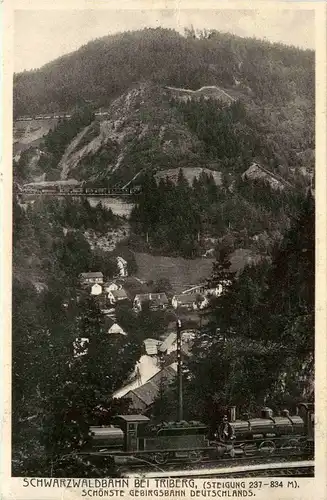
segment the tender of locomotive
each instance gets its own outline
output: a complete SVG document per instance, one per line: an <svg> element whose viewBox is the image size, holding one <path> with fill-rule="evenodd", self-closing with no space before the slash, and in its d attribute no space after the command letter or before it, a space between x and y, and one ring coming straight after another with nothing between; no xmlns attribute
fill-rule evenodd
<svg viewBox="0 0 327 500"><path fill-rule="evenodd" d="M159 464L164 464L169 459L186 459L190 461L196 461L200 460L204 452L210 448L209 440L207 438L207 426L198 422L170 422L157 425L153 425L148 417L141 415L120 415L114 418L113 425L100 427L90 427L89 440L87 444L87 448L91 454L109 454L116 457L130 455L153 460ZM87 453L86 448L84 453Z"/></svg>

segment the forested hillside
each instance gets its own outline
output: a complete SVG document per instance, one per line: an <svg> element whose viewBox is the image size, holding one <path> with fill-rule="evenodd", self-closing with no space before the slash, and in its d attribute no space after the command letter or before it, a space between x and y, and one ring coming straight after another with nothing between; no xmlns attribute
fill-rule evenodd
<svg viewBox="0 0 327 500"><path fill-rule="evenodd" d="M15 115L19 115L70 109L83 99L92 100L96 106L108 106L113 99L126 91L136 82L151 80L157 84L196 89L206 85L233 86L236 81L240 81L240 87L252 92L257 102L263 101L275 105L283 104L297 97L310 99L314 91L314 57L312 51L306 51L252 39L247 39L213 31L196 34L189 29L184 37L173 30L158 28L118 34L92 41L75 52L62 57L40 69L15 75L14 84Z"/></svg>
<svg viewBox="0 0 327 500"><path fill-rule="evenodd" d="M265 260L259 265L246 267L237 279L230 271L230 263L225 251L221 251L214 265L212 275L209 281L210 287L228 278L230 284L221 296L212 300L210 311L204 312L210 321L201 331L193 346L191 358L185 362L184 385L184 416L187 420L200 417L214 430L232 401L237 406L238 414L257 411L263 401L277 412L283 406L295 412L296 404L304 400L314 401L314 280L315 256L314 203L312 197L308 196L299 209L298 214L280 245L274 251L271 264ZM176 388L173 383L169 390L159 396L154 407L155 416L159 419L171 420L177 411Z"/></svg>
<svg viewBox="0 0 327 500"><path fill-rule="evenodd" d="M136 198L137 203L131 214L131 225L133 232L130 242L134 247L165 255L181 255L188 258L198 257L211 248L225 248L231 253L237 249L251 249L253 253L270 256L276 243L288 229L294 217L296 217L305 196L305 190L299 187L277 192L263 181L247 182L228 174L223 175L223 186L217 186L212 175L203 173L190 185L180 169L176 185L167 178L158 182L150 175L144 178L142 194Z"/></svg>
<svg viewBox="0 0 327 500"><path fill-rule="evenodd" d="M101 403L111 408L114 413L125 410L123 406L111 401L111 395L123 382L141 355L143 324L139 328L139 334L133 336L133 342L127 342L120 336L108 343L108 333L104 317L100 310L100 304L90 297L89 291L82 290L79 281L80 273L101 270L108 280L117 273L116 257L111 253L92 249L84 235L87 229L102 233L111 228L119 227L120 221L112 212L99 205L92 208L86 200L81 202L65 199L60 202L49 199L39 200L27 207L22 207L14 197L13 214L13 291L12 347L13 357L12 373L13 387L12 395L13 429L13 474L51 475L51 470L55 470L57 474L79 476L86 469L90 475L98 473L82 460L62 464L60 459L67 453L72 452L83 436L87 435L88 427L94 417L95 407ZM73 346L75 339L89 338L89 352L81 357L74 355ZM121 369L116 368L118 355Z"/></svg>
<svg viewBox="0 0 327 500"><path fill-rule="evenodd" d="M184 37L174 31L158 28L120 34L91 42L77 51L34 71L14 75L14 97L15 115L33 115L40 112L50 113L68 110L73 116L49 132L40 146L41 160L36 152L32 169L30 160L24 159L14 169L26 180L45 174L50 179L73 177L79 180L100 180L123 184L131 180L141 171L155 168L159 170L181 167L202 167L217 171L226 170L239 174L248 168L253 157L261 159L265 165L287 177L302 168L304 173L314 167L314 52L251 39L245 39L216 32L205 32L198 34L188 31ZM219 100L211 88L192 95L186 103L184 94L169 87L196 89L207 86L225 90L231 101ZM91 111L101 107L109 113L100 120L95 120Z"/></svg>

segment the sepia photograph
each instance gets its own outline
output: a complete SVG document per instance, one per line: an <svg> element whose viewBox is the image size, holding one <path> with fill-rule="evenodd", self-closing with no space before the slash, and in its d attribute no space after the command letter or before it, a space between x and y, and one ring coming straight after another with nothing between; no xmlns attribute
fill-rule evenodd
<svg viewBox="0 0 327 500"><path fill-rule="evenodd" d="M81 496L149 496L256 496L263 485L274 490L297 487L296 478L315 478L315 353L316 179L316 10L291 6L244 8L177 9L168 7L140 9L98 8L34 8L32 2L13 10L12 161L11 477L24 479L23 487L83 487ZM197 493L193 480L207 478ZM128 484L136 488L119 495ZM257 478L244 485L243 478Z"/></svg>

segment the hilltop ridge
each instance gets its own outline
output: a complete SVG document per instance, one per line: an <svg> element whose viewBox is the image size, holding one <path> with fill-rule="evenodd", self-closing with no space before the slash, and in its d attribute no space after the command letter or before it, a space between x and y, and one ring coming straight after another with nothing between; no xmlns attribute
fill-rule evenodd
<svg viewBox="0 0 327 500"><path fill-rule="evenodd" d="M232 88L253 92L254 99L285 102L297 88L302 96L314 95L314 52L309 50L304 51L293 47L221 33L213 30L195 36L191 35L184 36L171 29L149 28L142 30L111 35L90 42L71 54L66 55L36 70L14 75L14 116L31 115L72 109L83 100L91 103L96 107L107 106L117 97L126 91L137 82L150 81L163 86L195 90L208 86L216 86L226 90Z"/></svg>

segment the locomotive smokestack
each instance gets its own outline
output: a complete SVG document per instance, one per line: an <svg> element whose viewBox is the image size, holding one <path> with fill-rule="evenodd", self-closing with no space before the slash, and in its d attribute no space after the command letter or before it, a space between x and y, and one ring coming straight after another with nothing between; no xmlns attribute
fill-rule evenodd
<svg viewBox="0 0 327 500"><path fill-rule="evenodd" d="M182 326L181 321L182 320L178 319L176 324L177 330L177 362L178 394L178 419L179 421L183 420L183 405L182 379L182 375L181 342L181 330Z"/></svg>

